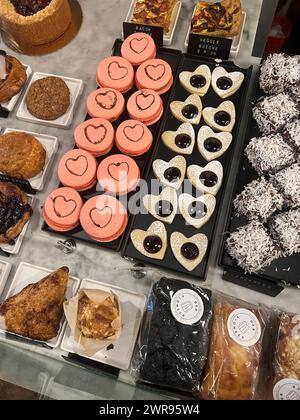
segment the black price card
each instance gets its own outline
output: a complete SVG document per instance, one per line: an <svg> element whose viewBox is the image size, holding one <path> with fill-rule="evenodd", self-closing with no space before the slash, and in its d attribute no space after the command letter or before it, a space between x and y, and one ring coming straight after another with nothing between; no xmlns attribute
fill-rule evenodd
<svg viewBox="0 0 300 420"><path fill-rule="evenodd" d="M3 108L2 108L0 104L0 117L3 118L7 118L9 114L9 112Z"/></svg>
<svg viewBox="0 0 300 420"><path fill-rule="evenodd" d="M189 39L188 49L188 53L191 54L209 57L213 58L228 59L230 52L232 43L232 39L227 38L213 37L205 36L191 33Z"/></svg>
<svg viewBox="0 0 300 420"><path fill-rule="evenodd" d="M124 39L127 39L126 38L134 33L140 32L145 33L151 36L155 42L156 46L160 47L163 46L163 39L164 31L163 27L140 24L132 23L128 22L124 22L123 27Z"/></svg>

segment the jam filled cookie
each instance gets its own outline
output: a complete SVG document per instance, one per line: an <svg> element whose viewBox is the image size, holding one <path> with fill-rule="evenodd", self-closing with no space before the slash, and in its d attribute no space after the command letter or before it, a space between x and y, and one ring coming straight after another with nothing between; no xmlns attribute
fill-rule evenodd
<svg viewBox="0 0 300 420"><path fill-rule="evenodd" d="M143 154L147 152L150 148L153 142L153 137L151 132L146 125L141 122L134 120L127 120L120 124L116 132L116 144L119 150L123 153L127 154L131 156L138 156Z"/></svg>
<svg viewBox="0 0 300 420"><path fill-rule="evenodd" d="M74 135L76 144L78 148L85 150L92 154L93 156L98 157L106 154L112 149L114 142L114 128L110 122L102 118L94 118L86 121L80 124L75 130Z"/></svg>
<svg viewBox="0 0 300 420"><path fill-rule="evenodd" d="M62 184L67 187L73 188L78 191L84 191L89 189L93 187L96 183L96 177L97 163L95 158L89 153L84 150L79 149L75 149L67 152L62 158L59 164L58 169L58 176Z"/></svg>
<svg viewBox="0 0 300 420"><path fill-rule="evenodd" d="M122 113L123 113L125 105L125 101L123 95L118 91L114 89L110 88L102 88L98 89L90 94L87 100L87 110L89 115L93 118L103 118L108 120L112 122L119 118Z"/></svg>
<svg viewBox="0 0 300 420"><path fill-rule="evenodd" d="M218 158L224 154L228 149L231 144L232 140L232 134L227 132L215 133L210 127L206 126L202 126L199 131L197 141L199 151L205 160L210 161Z"/></svg>
<svg viewBox="0 0 300 420"><path fill-rule="evenodd" d="M223 101L217 108L209 107L203 109L203 117L207 125L208 125L213 129L220 131L227 132L231 132L235 124L236 118L235 106L234 106L233 102L229 101Z"/></svg>
<svg viewBox="0 0 300 420"><path fill-rule="evenodd" d="M126 228L128 220L127 211L121 202L115 198L107 195L99 195L101 196L96 196L88 200L84 205L81 211L80 218L80 223L86 234L96 241L105 243L114 241L122 235Z"/></svg>
<svg viewBox="0 0 300 420"><path fill-rule="evenodd" d="M209 221L211 217L214 212L216 204L216 200L214 196L210 194L205 194L201 196L196 198L189 194L185 193L179 196L179 207L180 211L186 222L197 229L199 229L203 226Z"/></svg>
<svg viewBox="0 0 300 420"><path fill-rule="evenodd" d="M112 88L121 92L124 93L128 91L133 87L134 81L134 71L132 66L130 62L123 58L115 56L112 56L107 58L100 62L97 69L97 82L101 88Z"/></svg>
<svg viewBox="0 0 300 420"><path fill-rule="evenodd" d="M121 53L122 57L126 59L134 66L138 66L148 60L155 58L156 54L156 47L152 37L144 33L134 33L125 39L122 45L121 49Z"/></svg>
<svg viewBox="0 0 300 420"><path fill-rule="evenodd" d="M79 220L80 214L83 204L83 202L78 192L71 188L64 187L55 190L49 195L44 204L42 212L44 219L48 226L54 230L63 232L70 231L76 228L79 224Z"/></svg>
<svg viewBox="0 0 300 420"><path fill-rule="evenodd" d="M153 170L155 175L162 185L173 188L177 190L179 189L184 180L186 171L186 159L182 156L176 156L168 162L164 161L165 160L158 159L153 162Z"/></svg>
<svg viewBox="0 0 300 420"><path fill-rule="evenodd" d="M101 161L98 168L97 175L98 181L105 192L109 192L113 194L122 195L126 194L136 188L140 180L140 170L137 164L132 158L122 154L116 154L108 157Z"/></svg>
<svg viewBox="0 0 300 420"><path fill-rule="evenodd" d="M159 221L154 221L146 231L138 229L133 230L130 235L132 242L134 246L140 253L149 258L159 260L163 260L167 249L167 232L165 227L163 223Z"/></svg>
<svg viewBox="0 0 300 420"><path fill-rule="evenodd" d="M212 74L212 87L216 94L223 99L231 96L238 91L244 80L244 74L241 72L228 72L222 67L216 67Z"/></svg>
<svg viewBox="0 0 300 420"><path fill-rule="evenodd" d="M180 121L197 125L200 123L202 110L202 104L201 100L199 96L194 94L188 97L185 101L173 101L170 105L170 109L174 117Z"/></svg>
<svg viewBox="0 0 300 420"><path fill-rule="evenodd" d="M143 89L136 92L130 97L127 103L127 109L129 114L132 119L137 120L142 122L146 125L152 125L158 121L161 117L163 112L163 104L161 99L159 95L155 91L147 89Z"/></svg>
<svg viewBox="0 0 300 420"><path fill-rule="evenodd" d="M185 269L189 271L193 271L202 261L207 251L208 243L208 239L206 235L202 234L197 234L189 238L185 237L182 233L178 232L172 233L170 238L171 248L174 255L176 259Z"/></svg>
<svg viewBox="0 0 300 420"><path fill-rule="evenodd" d="M208 193L213 195L217 194L222 184L223 178L223 168L222 164L218 161L213 161L208 163L205 167L201 167L197 165L192 165L187 168L187 176L190 181L195 188L200 191L204 193Z"/></svg>
<svg viewBox="0 0 300 420"><path fill-rule="evenodd" d="M160 95L166 93L171 87L173 83L173 77L172 70L169 64L161 59L153 59L146 62L140 65L136 73L136 85L138 89L151 89L155 91Z"/></svg>
<svg viewBox="0 0 300 420"><path fill-rule="evenodd" d="M177 212L178 202L177 195L176 191L172 188L166 186L158 196L150 195L145 195L143 198L143 202L144 206L151 215L157 219L170 224L172 223L175 217Z"/></svg>
<svg viewBox="0 0 300 420"><path fill-rule="evenodd" d="M180 73L179 78L181 84L189 93L204 96L207 92L210 86L211 80L211 73L210 68L206 65L200 65L194 72L190 72L186 71Z"/></svg>
<svg viewBox="0 0 300 420"><path fill-rule="evenodd" d="M180 125L177 131L165 131L162 135L162 140L166 147L167 147L176 153L181 154L188 155L192 154L194 148L195 142L195 132L192 124L188 123L184 123Z"/></svg>

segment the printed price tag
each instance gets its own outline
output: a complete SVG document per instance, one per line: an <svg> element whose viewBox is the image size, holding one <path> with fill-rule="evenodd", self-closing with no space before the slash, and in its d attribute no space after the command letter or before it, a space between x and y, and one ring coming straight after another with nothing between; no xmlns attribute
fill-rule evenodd
<svg viewBox="0 0 300 420"><path fill-rule="evenodd" d="M125 22L124 21L123 26L124 39L127 39L126 38L134 33L140 32L145 33L151 36L153 39L156 45L159 47L163 46L163 39L164 29L161 27L148 25L131 23L129 22Z"/></svg>
<svg viewBox="0 0 300 420"><path fill-rule="evenodd" d="M228 59L230 52L232 43L232 39L226 38L212 37L195 34L191 33L189 39L188 49L188 53L196 55L209 57L213 58Z"/></svg>

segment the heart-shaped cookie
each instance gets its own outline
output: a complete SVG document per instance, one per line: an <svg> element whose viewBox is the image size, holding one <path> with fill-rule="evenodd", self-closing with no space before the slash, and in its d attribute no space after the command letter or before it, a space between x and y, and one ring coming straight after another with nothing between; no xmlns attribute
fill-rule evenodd
<svg viewBox="0 0 300 420"><path fill-rule="evenodd" d="M167 232L165 227L163 223L159 221L154 221L149 227L146 231L140 229L136 229L132 231L130 236L133 244L136 249L142 254L147 257L153 259L161 260L164 258L167 247Z"/></svg>
<svg viewBox="0 0 300 420"><path fill-rule="evenodd" d="M239 89L242 84L244 80L244 74L241 72L228 72L222 67L216 67L212 74L212 86L217 95L224 99L234 94Z"/></svg>
<svg viewBox="0 0 300 420"><path fill-rule="evenodd" d="M193 94L197 94L203 97L207 92L210 86L211 80L211 73L210 68L206 65L201 65L193 72L185 71L180 73L179 78L181 85L189 92Z"/></svg>
<svg viewBox="0 0 300 420"><path fill-rule="evenodd" d="M108 67L108 73L109 77L113 80L120 80L124 78L128 75L128 69L125 67L120 65L117 61L114 61L110 63Z"/></svg>
<svg viewBox="0 0 300 420"><path fill-rule="evenodd" d="M223 168L222 164L218 161L211 161L204 167L196 165L192 165L187 168L187 176L190 181L195 188L200 191L204 193L208 193L213 195L217 194L222 184L223 178Z"/></svg>
<svg viewBox="0 0 300 420"><path fill-rule="evenodd" d="M226 152L230 145L232 141L232 134L227 132L215 133L210 127L206 126L202 126L198 133L197 142L199 151L206 161L211 161L221 156Z"/></svg>
<svg viewBox="0 0 300 420"><path fill-rule="evenodd" d="M182 215L188 224L198 229L199 229L207 223L211 217L215 209L216 203L216 198L211 194L205 194L200 196L196 198L189 194L185 193L179 196L179 208Z"/></svg>
<svg viewBox="0 0 300 420"><path fill-rule="evenodd" d="M128 125L124 127L123 132L124 132L124 136L130 141L136 143L140 141L143 137L145 132L145 130L144 126L139 123L136 123L136 124L132 126Z"/></svg>
<svg viewBox="0 0 300 420"><path fill-rule="evenodd" d="M109 165L107 170L110 176L116 181L120 182L124 180L128 177L129 170L129 166L128 162L120 162L116 163L112 163Z"/></svg>
<svg viewBox="0 0 300 420"><path fill-rule="evenodd" d="M71 215L76 210L77 206L77 204L75 200L71 199L67 200L64 196L60 195L58 195L52 200L53 202L53 209L56 216L61 218L65 218Z"/></svg>
<svg viewBox="0 0 300 420"><path fill-rule="evenodd" d="M132 51L136 53L136 54L140 54L144 51L145 51L148 46L149 42L149 40L145 37L141 37L143 38L134 38L130 41L129 45Z"/></svg>
<svg viewBox="0 0 300 420"><path fill-rule="evenodd" d="M86 156L81 155L75 158L68 158L65 163L66 168L72 175L79 176L83 176L86 172L88 168L88 161L86 157Z"/></svg>
<svg viewBox="0 0 300 420"><path fill-rule="evenodd" d="M92 124L88 124L84 129L84 133L86 138L90 143L95 144L101 144L102 141L106 138L107 132L107 128L102 124L101 124L97 126Z"/></svg>
<svg viewBox="0 0 300 420"><path fill-rule="evenodd" d="M90 210L89 215L90 218L93 224L97 227L103 229L110 224L110 223L112 219L112 210L110 207L106 206L100 209L99 209L95 207Z"/></svg>
<svg viewBox="0 0 300 420"><path fill-rule="evenodd" d="M211 107L207 107L203 109L203 117L206 123L212 128L219 131L231 132L235 124L236 116L235 107L232 101L224 101L216 108Z"/></svg>
<svg viewBox="0 0 300 420"><path fill-rule="evenodd" d="M180 264L188 271L192 271L200 264L204 257L207 251L208 243L208 238L203 234L197 234L189 238L184 236L181 232L177 232L172 233L170 238L171 248L175 257Z"/></svg>
<svg viewBox="0 0 300 420"><path fill-rule="evenodd" d="M200 124L202 110L203 106L202 107L202 102L199 96L194 94L188 97L185 101L173 101L170 105L170 109L174 117L180 121L190 123L196 125Z"/></svg>
<svg viewBox="0 0 300 420"><path fill-rule="evenodd" d="M188 123L184 123L180 125L177 131L165 131L162 135L162 140L166 147L179 154L190 155L193 151L195 143L195 132L192 124Z"/></svg>
<svg viewBox="0 0 300 420"><path fill-rule="evenodd" d="M176 156L168 162L164 161L165 160L158 159L153 162L153 170L155 175L158 179L162 185L176 189L179 189L181 185L184 180L186 171L186 159L182 156Z"/></svg>
<svg viewBox="0 0 300 420"><path fill-rule="evenodd" d="M102 108L106 110L110 110L114 108L116 106L117 100L117 96L115 92L111 90L109 90L104 93L98 93L95 98L97 104Z"/></svg>
<svg viewBox="0 0 300 420"><path fill-rule="evenodd" d="M153 105L155 101L155 97L154 95L150 93L146 93L143 91L142 91L137 95L136 100L136 104L139 110L143 111L148 109Z"/></svg>
<svg viewBox="0 0 300 420"><path fill-rule="evenodd" d="M151 215L157 219L167 223L171 224L176 216L178 203L177 195L176 191L172 188L166 186L158 196L150 195L145 195L143 198L143 202L144 206Z"/></svg>

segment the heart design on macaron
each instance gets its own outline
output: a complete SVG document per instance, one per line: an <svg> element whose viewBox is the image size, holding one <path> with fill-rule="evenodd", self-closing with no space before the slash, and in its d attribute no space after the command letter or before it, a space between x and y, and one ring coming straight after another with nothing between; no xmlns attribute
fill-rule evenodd
<svg viewBox="0 0 300 420"><path fill-rule="evenodd" d="M114 61L110 63L108 67L108 73L109 77L113 80L120 80L122 79L128 75L128 69L125 67L120 65L118 62Z"/></svg>
<svg viewBox="0 0 300 420"><path fill-rule="evenodd" d="M88 141L93 144L99 144L106 138L107 132L107 128L102 124L101 123L98 127L92 124L88 124L84 129L85 136Z"/></svg>
<svg viewBox="0 0 300 420"><path fill-rule="evenodd" d="M188 97L185 101L173 101L170 105L170 109L174 117L180 121L190 123L196 125L200 124L202 109L202 102L198 94L193 94Z"/></svg>
<svg viewBox="0 0 300 420"><path fill-rule="evenodd" d="M145 67L145 72L146 74L151 80L156 81L160 80L165 74L166 70L166 69L164 65L160 63L161 64L154 65L150 65L150 64Z"/></svg>
<svg viewBox="0 0 300 420"><path fill-rule="evenodd" d="M86 172L88 168L88 161L86 157L87 156L80 155L75 158L68 158L65 163L66 168L72 175L79 176L83 176Z"/></svg>
<svg viewBox="0 0 300 420"><path fill-rule="evenodd" d="M102 93L98 93L95 98L97 104L101 107L106 110L110 110L114 108L117 102L117 95L114 91L110 90L106 91L108 92Z"/></svg>
<svg viewBox="0 0 300 420"><path fill-rule="evenodd" d="M107 170L110 176L115 180L119 182L124 180L128 177L129 169L129 164L126 162L120 162L116 163L112 163L109 165Z"/></svg>
<svg viewBox="0 0 300 420"><path fill-rule="evenodd" d="M179 208L182 215L188 224L198 229L199 229L207 223L211 217L215 209L216 203L216 198L211 194L205 194L200 196L196 198L189 194L185 193L179 196Z"/></svg>
<svg viewBox="0 0 300 420"><path fill-rule="evenodd" d="M136 249L142 254L147 257L152 259L161 260L164 258L167 247L167 232L164 224L159 221L154 221L149 227L146 231L140 229L136 229L131 232L130 236L133 244Z"/></svg>
<svg viewBox="0 0 300 420"><path fill-rule="evenodd" d="M158 159L153 162L153 170L155 175L158 179L162 185L176 189L179 189L184 180L186 171L186 159L182 156L177 156L173 158L168 162L164 161L165 160Z"/></svg>
<svg viewBox="0 0 300 420"><path fill-rule="evenodd" d="M218 161L211 161L204 167L196 165L192 165L187 168L187 176L190 181L195 188L200 191L204 193L208 193L213 195L217 194L222 184L223 178L223 168L222 164Z"/></svg>
<svg viewBox="0 0 300 420"><path fill-rule="evenodd" d="M230 145L232 141L232 134L227 132L222 132L216 133L209 127L205 125L201 127L198 133L197 143L200 154L204 157L205 160L210 161L214 160L221 156L226 152Z"/></svg>
<svg viewBox="0 0 300 420"><path fill-rule="evenodd" d="M89 213L89 216L91 220L95 226L102 229L109 225L112 219L113 213L112 215L112 210L110 207L106 206L100 209L96 207L92 208Z"/></svg>
<svg viewBox="0 0 300 420"><path fill-rule="evenodd" d="M72 199L67 200L64 196L60 195L52 199L53 203L53 209L57 217L65 218L66 217L70 216L76 210L77 206L76 201Z"/></svg>
<svg viewBox="0 0 300 420"><path fill-rule="evenodd" d="M224 99L234 94L239 89L242 84L244 80L244 74L241 72L235 71L237 72L227 72L224 68L219 66L215 68L212 74L212 86L214 90L220 97Z"/></svg>
<svg viewBox="0 0 300 420"><path fill-rule="evenodd" d="M137 143L138 142L143 138L145 131L144 126L142 126L142 125L138 123L132 126L128 125L129 126L124 127L123 131L125 136L129 141Z"/></svg>
<svg viewBox="0 0 300 420"><path fill-rule="evenodd" d="M139 110L143 111L144 110L148 109L153 105L155 101L155 97L154 95L150 93L146 93L142 91L136 96L136 104Z"/></svg>
<svg viewBox="0 0 300 420"><path fill-rule="evenodd" d="M217 108L209 107L203 109L203 117L207 125L216 130L227 132L231 132L235 124L236 116L235 107L232 101L223 101Z"/></svg>
<svg viewBox="0 0 300 420"><path fill-rule="evenodd" d="M132 51L133 51L137 54L139 54L146 50L147 46L148 48L149 41L147 38L143 37L141 38L133 38L130 42L129 44Z"/></svg>
<svg viewBox="0 0 300 420"><path fill-rule="evenodd" d="M190 155L193 151L195 143L195 132L192 124L188 123L184 123L175 131L165 131L162 135L162 140L166 147L179 154Z"/></svg>
<svg viewBox="0 0 300 420"><path fill-rule="evenodd" d="M171 248L174 255L177 260L185 269L189 271L193 271L202 261L207 251L208 245L208 239L206 235L200 233L195 235L191 237L187 237L179 232L172 232L170 239Z"/></svg>
<svg viewBox="0 0 300 420"><path fill-rule="evenodd" d="M151 215L157 219L170 224L172 223L176 215L178 204L177 194L175 188L167 187L162 190L162 192L157 196L155 196L150 194L143 197L143 202L144 206Z"/></svg>
<svg viewBox="0 0 300 420"><path fill-rule="evenodd" d="M180 73L179 78L181 85L189 92L193 94L197 94L203 97L207 92L210 86L211 80L211 73L210 68L206 65L201 65L193 72L185 71Z"/></svg>

